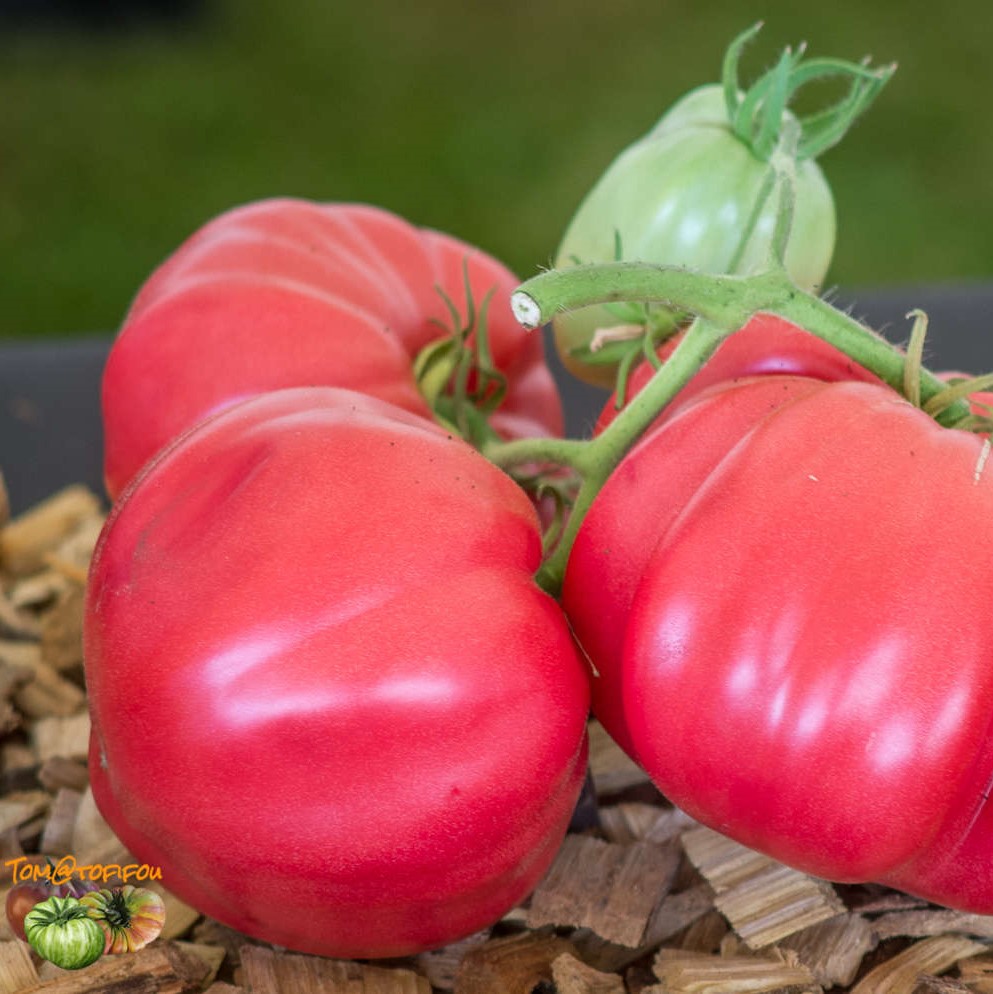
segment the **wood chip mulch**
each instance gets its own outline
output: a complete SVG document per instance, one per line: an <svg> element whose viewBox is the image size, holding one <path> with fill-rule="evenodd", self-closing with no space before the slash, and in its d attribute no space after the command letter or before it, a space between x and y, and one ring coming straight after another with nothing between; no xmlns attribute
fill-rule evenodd
<svg viewBox="0 0 993 994"><path fill-rule="evenodd" d="M149 994L433 994L807 994L844 990L860 994L993 994L993 918L947 911L879 886L837 886L806 876L724 838L671 807L593 721L591 729L591 776L594 826L569 833L552 868L529 900L488 930L446 948L395 962L350 962L297 954L258 943L198 914L169 893L163 936L138 953L103 958L84 970L67 973L37 958L0 917L0 993ZM25 513L11 519L0 475L0 861L4 895L12 878L7 859L73 856L79 864L133 862L97 812L88 788L86 762L89 727L82 667L81 616L87 565L106 512L99 499L83 487L69 487Z"/></svg>

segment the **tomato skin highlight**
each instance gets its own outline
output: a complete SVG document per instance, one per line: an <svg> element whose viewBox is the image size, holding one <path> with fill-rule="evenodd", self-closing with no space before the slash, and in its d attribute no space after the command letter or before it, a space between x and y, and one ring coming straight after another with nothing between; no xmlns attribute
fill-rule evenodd
<svg viewBox="0 0 993 994"><path fill-rule="evenodd" d="M324 204L290 198L273 198L238 207L213 219L183 243L148 279L135 298L110 353L102 384L105 484L112 500L155 452L192 425L224 407L259 392L297 386L327 385L360 390L427 417L432 416L411 371L413 359L424 346L444 335L452 320L438 288L466 315L465 265L477 311L488 293L487 325L494 364L508 378L508 391L490 424L505 437L563 433L563 415L557 389L545 362L541 337L525 332L511 314L508 298L520 280L495 259L452 235L416 227L386 210L362 204Z"/></svg>
<svg viewBox="0 0 993 994"><path fill-rule="evenodd" d="M993 581L977 556L993 545L993 480L984 468L982 437L940 427L889 388L855 382L811 383L751 422L726 432L727 411L749 393L774 391L779 378L771 376L706 392L632 451L621 469L654 494L673 487L649 552L630 562L619 549L630 609L618 629L624 645L605 670L593 701L609 697L634 754L672 802L715 829L806 872L832 880L885 882L939 903L983 914L993 911L989 871L993 840L986 798L993 773L993 637L986 622ZM615 540L605 526L613 516L651 513L646 500L636 509L630 494L603 489L598 517L587 516L583 541L595 553ZM686 482L661 475L692 453L680 423L694 416L695 443L708 449L709 465ZM599 564L590 553L575 568L588 572Z"/></svg>
<svg viewBox="0 0 993 994"><path fill-rule="evenodd" d="M104 815L137 859L161 867L163 884L199 909L252 936L306 952L348 957L387 957L444 944L493 922L532 889L557 852L583 781L588 681L560 607L532 581L542 553L536 513L522 490L469 446L424 419L366 396L329 388L300 388L254 397L206 422L158 456L117 504L98 545L91 573L84 636L93 729L91 748L94 794Z"/></svg>

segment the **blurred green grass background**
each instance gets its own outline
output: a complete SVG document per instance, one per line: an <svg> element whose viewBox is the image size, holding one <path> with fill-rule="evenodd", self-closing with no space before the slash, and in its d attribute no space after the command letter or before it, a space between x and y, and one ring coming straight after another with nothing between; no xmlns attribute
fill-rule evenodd
<svg viewBox="0 0 993 994"><path fill-rule="evenodd" d="M650 128L662 111L689 88L717 79L724 49L733 36L759 18L766 26L742 63L748 80L770 65L783 46L807 40L810 55L899 62L899 70L868 114L821 163L835 191L840 232L830 282L846 287L990 279L993 274L993 134L985 107L993 88L989 5L870 4L849 0L829 4L626 1L566 5L548 0L510 0L484 5L442 0L371 0L363 5L317 0L205 0L202 12L187 23L101 31L3 29L0 51L0 336L39 336L112 331L149 271L201 223L235 204L275 194L378 203L418 223L448 230L495 253L525 277L549 262L572 210L618 151Z"/></svg>

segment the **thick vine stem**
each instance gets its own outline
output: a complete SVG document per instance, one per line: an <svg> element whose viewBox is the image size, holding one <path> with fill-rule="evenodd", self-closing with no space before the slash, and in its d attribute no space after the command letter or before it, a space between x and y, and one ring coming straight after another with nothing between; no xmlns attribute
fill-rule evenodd
<svg viewBox="0 0 993 994"><path fill-rule="evenodd" d="M903 352L864 325L814 295L796 287L781 268L750 276L711 275L678 267L624 262L545 272L525 282L512 296L511 305L520 323L533 329L549 321L557 312L609 301L659 301L701 317L730 333L743 326L757 313L776 314L828 342L898 391L902 389L906 357ZM920 376L920 402L922 406L948 385L924 368ZM964 401L945 409L936 420L945 425L954 425L969 413Z"/></svg>
<svg viewBox="0 0 993 994"><path fill-rule="evenodd" d="M544 589L556 596L560 591L573 541L590 505L619 462L674 397L727 337L760 313L776 314L828 342L900 392L907 377L907 355L871 330L819 298L796 287L781 266L753 276L716 276L676 267L624 262L545 272L524 283L510 300L515 316L525 327L536 328L548 322L558 311L614 301L658 301L697 316L673 354L600 436L588 441L553 439L529 439L483 447L484 454L503 469L529 462L561 463L579 472L581 484L563 534L535 578ZM922 367L915 369L915 402L926 410L931 398L949 395L949 385ZM962 424L970 415L968 401L959 397L933 415L940 424Z"/></svg>

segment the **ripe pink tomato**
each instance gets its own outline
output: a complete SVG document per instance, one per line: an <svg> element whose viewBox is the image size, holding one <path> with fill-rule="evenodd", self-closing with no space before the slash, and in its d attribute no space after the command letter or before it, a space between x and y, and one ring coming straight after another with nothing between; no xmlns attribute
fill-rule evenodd
<svg viewBox="0 0 993 994"><path fill-rule="evenodd" d="M333 388L296 388L264 394L228 408L179 439L152 462L116 506L98 543L88 583L84 641L92 724L92 786L101 811L136 859L162 868L164 885L198 909L250 935L305 952L351 957L393 956L445 944L493 922L529 893L550 864L566 829L585 774L588 679L560 607L533 582L542 550L536 512L523 490L470 446L427 420L366 395Z"/></svg>
<svg viewBox="0 0 993 994"><path fill-rule="evenodd" d="M110 354L102 383L106 487L114 499L143 464L171 439L218 409L256 393L292 386L328 385L357 389L428 417L431 413L413 378L412 361L426 345L444 337L453 320L439 290L466 316L465 266L477 314L488 293L487 328L494 366L506 377L506 395L490 420L493 428L506 438L562 433L561 399L545 362L541 337L524 331L512 315L508 297L520 281L496 259L452 236L413 225L384 209L360 204L322 204L282 197L256 202L226 212L202 227L156 270L137 294Z"/></svg>
<svg viewBox="0 0 993 994"><path fill-rule="evenodd" d="M626 457L619 485L605 487L582 527L583 557L569 564L579 589L590 571L621 576L621 595L607 619L620 646L603 666L594 701L609 699L613 722L662 791L694 817L745 844L818 876L841 881L878 881L956 908L993 913L993 815L987 802L993 775L993 631L988 622L993 576L984 566L984 551L993 548L993 473L986 439L943 428L888 387L852 382L828 383L771 376L712 389L680 410ZM642 548L617 547L613 521L640 518ZM574 624L582 623L583 600L566 603Z"/></svg>

